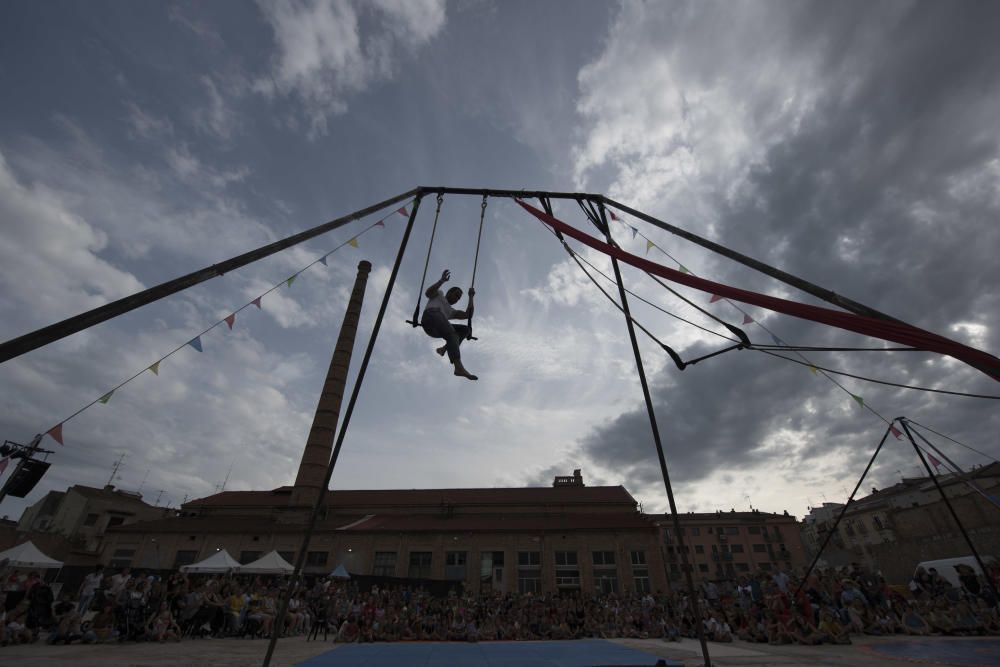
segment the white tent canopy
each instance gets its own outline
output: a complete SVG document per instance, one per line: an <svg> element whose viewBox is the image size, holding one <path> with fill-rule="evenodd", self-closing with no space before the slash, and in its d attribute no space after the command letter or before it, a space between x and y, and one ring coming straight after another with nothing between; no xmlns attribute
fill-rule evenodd
<svg viewBox="0 0 1000 667"><path fill-rule="evenodd" d="M346 580L351 578L350 575L343 564L341 564L329 575L335 579L344 579Z"/></svg>
<svg viewBox="0 0 1000 667"><path fill-rule="evenodd" d="M294 566L289 563L279 555L277 551L271 551L255 561L251 563L239 567L239 573L244 574L291 574L294 570Z"/></svg>
<svg viewBox="0 0 1000 667"><path fill-rule="evenodd" d="M240 568L240 563L231 557L227 550L222 549L211 556L199 562L183 566L179 569L183 572L192 573L225 573Z"/></svg>
<svg viewBox="0 0 1000 667"><path fill-rule="evenodd" d="M30 540L0 553L0 563L7 561L8 567L50 569L62 568L63 563L47 556L36 547Z"/></svg>

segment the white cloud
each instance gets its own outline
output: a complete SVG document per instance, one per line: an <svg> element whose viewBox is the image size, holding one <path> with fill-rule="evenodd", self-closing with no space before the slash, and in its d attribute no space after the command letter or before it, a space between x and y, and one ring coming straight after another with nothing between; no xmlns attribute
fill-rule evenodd
<svg viewBox="0 0 1000 667"><path fill-rule="evenodd" d="M0 221L3 227L3 242L0 246L0 291L4 296L0 308L9 316L16 310L20 313L17 319L22 326L26 320L36 323L45 322L91 308L142 289L143 285L135 276L114 266L99 255L108 245L108 236L72 210L57 192L40 183L24 184L15 175L0 152ZM5 334L19 333L9 330L5 324ZM11 317L4 317L4 322L11 322Z"/></svg>
<svg viewBox="0 0 1000 667"><path fill-rule="evenodd" d="M254 82L254 90L270 97L277 94L297 97L302 104L311 137L326 133L328 116L345 112L349 95L365 90L372 82L389 78L392 74L397 51L418 47L434 37L445 25L445 5L443 0L400 1L384 0L368 4L341 0L268 0L258 4L273 29L278 50L271 73ZM361 25L362 15L367 11L375 15L377 24L363 35Z"/></svg>
<svg viewBox="0 0 1000 667"><path fill-rule="evenodd" d="M207 105L196 109L193 113L194 122L196 127L203 132L223 140L229 140L238 127L239 122L235 113L212 78L208 76L201 76L201 82L207 94Z"/></svg>

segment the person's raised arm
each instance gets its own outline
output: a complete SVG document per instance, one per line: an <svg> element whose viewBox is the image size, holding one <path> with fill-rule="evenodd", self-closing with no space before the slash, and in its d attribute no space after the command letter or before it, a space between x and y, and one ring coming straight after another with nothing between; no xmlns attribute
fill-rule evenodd
<svg viewBox="0 0 1000 667"><path fill-rule="evenodd" d="M450 271L446 269L442 273L441 278L426 289L425 295L428 299L432 298L439 290L442 285L450 279Z"/></svg>

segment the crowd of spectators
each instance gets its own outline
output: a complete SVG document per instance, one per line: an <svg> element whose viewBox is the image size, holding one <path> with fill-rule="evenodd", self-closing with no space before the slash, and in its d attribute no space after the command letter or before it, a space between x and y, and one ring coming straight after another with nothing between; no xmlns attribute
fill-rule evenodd
<svg viewBox="0 0 1000 667"><path fill-rule="evenodd" d="M858 635L1000 635L1000 612L987 581L970 570L961 572L961 587L954 587L934 571L919 571L903 591L888 585L878 574L857 566L813 572L805 582L784 572L762 572L732 581L705 582L699 589L700 618L690 599L681 589L669 594L636 592L593 594L570 592L530 594L496 593L472 594L454 590L443 596L432 596L423 589L397 586L361 590L354 583L322 579L297 588L291 595L284 625L284 636L302 634L343 642L420 641L555 640L585 638L656 638L668 641L697 636L699 623L708 640L809 644L845 644ZM26 643L42 639L51 643L134 641L179 641L183 638L269 637L277 619L286 581L277 577L191 576L179 572L163 578L124 570L107 577L100 566L74 591L65 590L54 601L51 587L35 573L10 578L0 596L0 643ZM989 573L1000 584L1000 570Z"/></svg>

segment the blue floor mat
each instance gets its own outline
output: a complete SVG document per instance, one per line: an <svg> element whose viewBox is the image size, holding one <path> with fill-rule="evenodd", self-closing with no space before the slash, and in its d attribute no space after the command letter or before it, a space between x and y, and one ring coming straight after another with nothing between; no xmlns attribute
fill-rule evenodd
<svg viewBox="0 0 1000 667"><path fill-rule="evenodd" d="M947 639L925 638L871 645L864 648L867 652L894 658L916 662L967 667L983 667L1000 665L1000 640L994 639L953 640Z"/></svg>
<svg viewBox="0 0 1000 667"><path fill-rule="evenodd" d="M371 667L398 667L402 665L417 667L448 667L452 666L487 667L574 667L653 666L659 659L654 655L601 640L553 641L552 642L398 643L353 644L340 647L301 663L298 667L345 667L349 665L363 665ZM675 667L683 667L681 662L667 660L666 664Z"/></svg>

